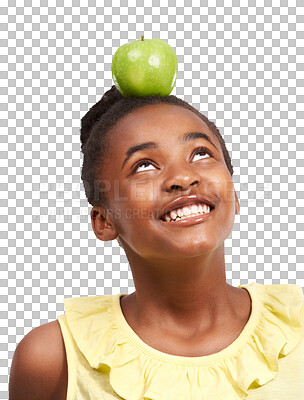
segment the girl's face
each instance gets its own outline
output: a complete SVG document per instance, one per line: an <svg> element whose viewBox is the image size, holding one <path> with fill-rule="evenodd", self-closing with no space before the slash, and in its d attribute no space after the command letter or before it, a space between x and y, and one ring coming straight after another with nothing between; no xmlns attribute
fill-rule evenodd
<svg viewBox="0 0 304 400"><path fill-rule="evenodd" d="M194 257L211 252L220 246L229 235L234 223L234 218L239 209L239 205L231 176L225 163L219 141L204 122L192 112L182 107L169 104L158 104L143 107L132 112L119 121L109 134L109 150L102 176L109 190L107 194L110 207L108 212L117 234L117 238L127 252L131 251L146 259L176 259ZM213 205L209 214L173 222L164 221L164 213L170 208L179 209L188 204L201 203L203 197ZM182 203L170 204L180 197Z"/></svg>

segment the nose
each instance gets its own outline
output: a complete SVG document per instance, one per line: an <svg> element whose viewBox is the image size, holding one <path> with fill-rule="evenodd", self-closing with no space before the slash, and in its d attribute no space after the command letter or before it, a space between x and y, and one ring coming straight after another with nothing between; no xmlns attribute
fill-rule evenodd
<svg viewBox="0 0 304 400"><path fill-rule="evenodd" d="M164 189L167 191L178 190L182 191L186 191L193 186L198 185L201 179L199 175L192 169L186 166L176 166L176 163L171 169L167 171L167 175L164 181Z"/></svg>

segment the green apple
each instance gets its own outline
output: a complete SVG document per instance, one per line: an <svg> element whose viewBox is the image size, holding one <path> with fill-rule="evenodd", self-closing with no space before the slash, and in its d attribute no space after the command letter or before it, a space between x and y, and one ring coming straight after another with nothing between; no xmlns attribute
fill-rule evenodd
<svg viewBox="0 0 304 400"><path fill-rule="evenodd" d="M175 84L178 70L178 64L176 54L170 45L166 42L160 39L144 39L143 35L139 40L132 41L121 46L117 49L113 57L111 67L113 80L117 88L124 97L166 96L172 92Z"/></svg>

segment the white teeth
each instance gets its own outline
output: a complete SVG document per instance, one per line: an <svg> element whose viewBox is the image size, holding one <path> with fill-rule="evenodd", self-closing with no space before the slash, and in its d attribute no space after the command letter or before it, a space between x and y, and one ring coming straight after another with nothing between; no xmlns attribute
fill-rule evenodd
<svg viewBox="0 0 304 400"><path fill-rule="evenodd" d="M187 216L191 214L191 209L187 207L185 207L184 206L183 211L184 216Z"/></svg>
<svg viewBox="0 0 304 400"><path fill-rule="evenodd" d="M206 213L210 212L210 207L208 205L204 204L203 207L204 213Z"/></svg>
<svg viewBox="0 0 304 400"><path fill-rule="evenodd" d="M175 220L177 216L177 215L175 211L171 211L170 214L171 219Z"/></svg>
<svg viewBox="0 0 304 400"><path fill-rule="evenodd" d="M192 214L196 214L198 211L198 206L196 205L192 205L191 208L191 212Z"/></svg>
<svg viewBox="0 0 304 400"><path fill-rule="evenodd" d="M176 209L178 210L173 210L169 213L165 215L164 219L168 222L172 222L176 221L193 216L197 215L206 214L210 212L210 206L209 206L205 204L194 204L190 206L186 206L182 208Z"/></svg>
<svg viewBox="0 0 304 400"><path fill-rule="evenodd" d="M182 217L184 215L182 209L178 209L177 212L178 217Z"/></svg>

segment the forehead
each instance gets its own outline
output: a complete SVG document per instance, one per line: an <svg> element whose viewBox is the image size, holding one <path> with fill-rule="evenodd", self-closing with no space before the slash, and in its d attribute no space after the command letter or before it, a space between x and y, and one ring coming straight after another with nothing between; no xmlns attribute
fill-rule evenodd
<svg viewBox="0 0 304 400"><path fill-rule="evenodd" d="M188 132L195 131L208 134L216 143L220 147L218 139L205 122L197 115L184 107L171 104L160 103L152 105L146 105L135 110L128 114L118 121L116 125L111 130L111 135L117 145L118 141L117 134L125 145L130 144L134 144L134 142L142 142L151 139L151 135L160 141L169 141L170 139L174 141L176 137Z"/></svg>

